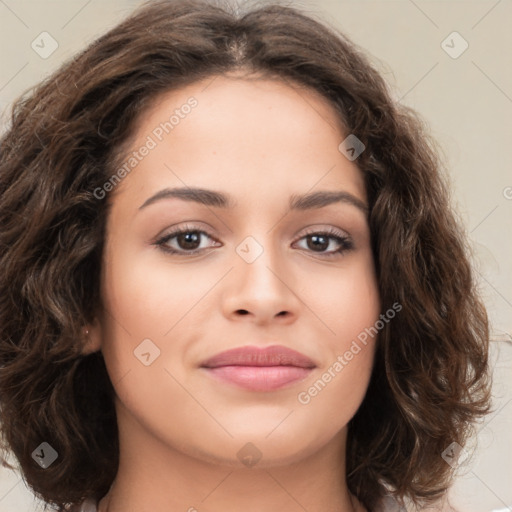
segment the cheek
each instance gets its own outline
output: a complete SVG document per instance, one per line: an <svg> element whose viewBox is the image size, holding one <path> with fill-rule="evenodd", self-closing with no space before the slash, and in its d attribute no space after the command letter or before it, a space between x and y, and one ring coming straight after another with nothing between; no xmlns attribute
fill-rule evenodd
<svg viewBox="0 0 512 512"><path fill-rule="evenodd" d="M369 250L356 255L346 266L335 270L328 268L324 274L317 274L306 290L308 304L324 326L325 337L331 348L338 351L345 350L350 346L351 341L367 328L374 325L379 318L380 308L380 301L377 282L372 257Z"/></svg>
<svg viewBox="0 0 512 512"><path fill-rule="evenodd" d="M370 379L373 361L374 349L374 344L349 350L350 356L345 352L340 354L320 370L314 379L299 391L297 398L298 417L303 417L304 421L312 423L311 429L315 427L320 430L325 439L329 439L346 426L355 414L363 401Z"/></svg>
<svg viewBox="0 0 512 512"><path fill-rule="evenodd" d="M103 336L104 341L102 350L112 382L120 381L130 372L130 379L138 382L138 386L152 392L163 382L173 381L164 369L178 369L181 373L181 355L186 352L188 340L197 335L198 323L189 320L197 313L197 308L205 304L202 300L218 279L208 268L197 266L192 272L186 264L166 265L165 259L152 248L142 251L132 247L136 244L114 240L105 259L102 286L105 310ZM124 393L122 388L117 390L120 397L129 400L129 391Z"/></svg>
<svg viewBox="0 0 512 512"><path fill-rule="evenodd" d="M166 265L159 255L159 263L155 264L155 249L147 249L144 253L116 248L117 254L122 254L112 261L105 275L103 294L107 299L105 303L109 310L116 315L116 320L130 332L134 338L149 337L162 338L198 303L212 285L212 278L206 269L198 267L193 273L184 265Z"/></svg>
<svg viewBox="0 0 512 512"><path fill-rule="evenodd" d="M147 428L168 422L171 407L182 409L191 400L174 378L174 374L181 381L183 377L176 372L186 336L181 336L185 323L180 321L205 292L206 283L199 284L200 276L191 277L190 273L184 273L177 265L173 269L155 265L141 251L137 253L127 245L119 244L112 247L110 258L105 268L102 290L106 312L104 322L102 350L109 375L115 389L121 411L125 416L135 415Z"/></svg>
<svg viewBox="0 0 512 512"><path fill-rule="evenodd" d="M371 374L378 332L375 328L380 316L380 301L372 257L369 251L364 257L359 257L353 264L324 280L323 293L317 288L317 293L311 294L309 299L317 310L324 326L324 338L327 349L316 379L301 390L298 396L298 402L302 405L327 415L332 414L335 425L346 423L356 411L364 397Z"/></svg>

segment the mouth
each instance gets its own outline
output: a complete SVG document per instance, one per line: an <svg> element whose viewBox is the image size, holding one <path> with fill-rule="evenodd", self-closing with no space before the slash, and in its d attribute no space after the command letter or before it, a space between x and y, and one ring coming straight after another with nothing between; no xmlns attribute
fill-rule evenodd
<svg viewBox="0 0 512 512"><path fill-rule="evenodd" d="M211 377L229 384L253 391L271 391L283 388L306 378L316 366L314 362L303 354L283 346L276 345L263 348L252 346L246 346L222 352L203 362L201 366Z"/></svg>

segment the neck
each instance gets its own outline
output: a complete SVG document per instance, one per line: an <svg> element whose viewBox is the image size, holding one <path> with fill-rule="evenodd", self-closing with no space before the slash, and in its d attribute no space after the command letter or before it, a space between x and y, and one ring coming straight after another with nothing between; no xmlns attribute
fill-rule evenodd
<svg viewBox="0 0 512 512"><path fill-rule="evenodd" d="M263 458L253 467L241 467L239 460L233 461L233 465L193 456L163 443L154 436L149 436L147 431L132 418L123 417L123 410L118 410L118 420L123 427L119 429L120 461L117 476L109 492L100 502L98 512L123 512L127 510L150 510L154 512L182 511L191 512L223 512L237 510L248 512L260 512L264 510L284 510L295 512L365 512L363 508L346 488L345 457L346 429L342 430L320 450L287 464L268 462Z"/></svg>

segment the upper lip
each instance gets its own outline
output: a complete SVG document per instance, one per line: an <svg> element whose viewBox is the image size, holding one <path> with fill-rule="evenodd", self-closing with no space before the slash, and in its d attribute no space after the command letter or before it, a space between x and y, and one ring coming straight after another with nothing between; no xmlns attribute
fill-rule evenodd
<svg viewBox="0 0 512 512"><path fill-rule="evenodd" d="M236 348L219 353L208 359L201 364L201 367L214 368L224 366L254 366L258 367L271 366L292 366L306 368L313 368L316 366L314 362L302 353L280 345L273 345L262 348L254 346L245 346Z"/></svg>

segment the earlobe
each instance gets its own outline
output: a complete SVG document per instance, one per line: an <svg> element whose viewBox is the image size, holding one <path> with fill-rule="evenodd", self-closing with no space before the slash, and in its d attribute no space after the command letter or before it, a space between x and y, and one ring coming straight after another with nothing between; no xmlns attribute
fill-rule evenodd
<svg viewBox="0 0 512 512"><path fill-rule="evenodd" d="M83 335L82 354L90 354L99 351L101 348L101 332L99 326L95 324L94 326L88 325L83 328Z"/></svg>

